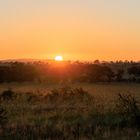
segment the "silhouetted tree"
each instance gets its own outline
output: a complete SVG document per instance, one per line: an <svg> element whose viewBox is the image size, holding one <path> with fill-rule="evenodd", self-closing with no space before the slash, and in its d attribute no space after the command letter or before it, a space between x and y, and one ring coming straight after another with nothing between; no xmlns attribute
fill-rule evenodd
<svg viewBox="0 0 140 140"><path fill-rule="evenodd" d="M124 70L123 69L119 69L117 72L116 77L117 82L118 81L122 81L123 73L124 75Z"/></svg>

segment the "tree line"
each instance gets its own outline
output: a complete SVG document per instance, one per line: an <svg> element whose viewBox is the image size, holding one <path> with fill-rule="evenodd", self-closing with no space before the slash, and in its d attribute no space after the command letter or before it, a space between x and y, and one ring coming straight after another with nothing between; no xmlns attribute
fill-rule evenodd
<svg viewBox="0 0 140 140"><path fill-rule="evenodd" d="M88 83L97 82L123 82L121 81L130 82L140 82L140 63L128 62L104 62L100 63L100 62L96 60L95 62L77 62L79 61L73 62L68 61L66 62L50 62L52 63L44 62L34 62L30 63L16 62L6 62L0 63L0 81L1 83L6 82L33 82L31 81L46 82L90 82Z"/></svg>

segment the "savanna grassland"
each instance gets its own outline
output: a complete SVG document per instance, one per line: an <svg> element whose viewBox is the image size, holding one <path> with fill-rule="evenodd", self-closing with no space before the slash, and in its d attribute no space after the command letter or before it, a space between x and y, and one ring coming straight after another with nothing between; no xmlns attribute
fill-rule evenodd
<svg viewBox="0 0 140 140"><path fill-rule="evenodd" d="M53 84L30 82L25 82L21 83L14 83L4 84L4 83L0 85L0 127L1 125L0 133L0 138L3 140L32 140L36 139L43 140L109 140L140 140L140 110L139 106L140 98L140 88L139 84L135 83L91 83L93 84L83 83L67 84L63 82L59 84Z"/></svg>

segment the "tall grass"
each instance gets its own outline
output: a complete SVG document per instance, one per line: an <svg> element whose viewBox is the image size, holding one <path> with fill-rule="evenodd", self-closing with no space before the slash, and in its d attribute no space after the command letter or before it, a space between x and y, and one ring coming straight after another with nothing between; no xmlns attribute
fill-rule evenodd
<svg viewBox="0 0 140 140"><path fill-rule="evenodd" d="M113 140L136 140L140 139L139 135L140 117L140 112L139 103L133 95L121 94L117 94L114 100L114 107L109 106L107 111L104 107L104 103L99 105L96 99L96 94L90 93L82 88L63 87L51 90L46 94L42 94L27 92L29 93L20 93L12 91L11 89L3 91L0 95L1 100L0 111L0 126L1 124L0 133L0 138L3 140L7 140L11 139L16 140L22 139L21 140L27 139L32 140L36 139L43 140L49 139L50 140L93 140L104 140L108 139Z"/></svg>

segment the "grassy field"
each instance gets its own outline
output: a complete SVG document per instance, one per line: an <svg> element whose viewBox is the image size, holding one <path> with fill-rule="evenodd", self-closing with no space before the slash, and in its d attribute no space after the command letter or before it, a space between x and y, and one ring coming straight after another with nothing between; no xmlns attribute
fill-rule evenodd
<svg viewBox="0 0 140 140"><path fill-rule="evenodd" d="M46 94L52 90L53 89L62 88L60 87L65 87L82 88L87 91L92 95L93 95L98 99L99 97L99 103L101 100L102 104L103 102L107 104L112 102L118 93L131 94L135 96L139 101L140 99L140 84L132 83L100 83L90 84L86 83L80 84L82 83L68 84L54 84L40 83L42 84L34 83L12 83L8 84L2 84L1 83L0 88L1 93L2 91L9 88L16 92L25 93L29 92L42 94Z"/></svg>
<svg viewBox="0 0 140 140"><path fill-rule="evenodd" d="M108 139L113 140L139 140L140 138L139 130L140 126L140 111L139 107L140 95L140 88L139 84L114 83L86 84L71 84L67 85L63 84L50 84L24 83L21 84L17 83L10 84L0 84L0 90L1 94L0 95L0 139L7 140L11 139L15 140L22 139L32 140L36 139L43 140L49 139L50 140L106 140Z"/></svg>
<svg viewBox="0 0 140 140"><path fill-rule="evenodd" d="M38 91L43 93L47 91L49 91L55 88L59 88L67 86L79 88L80 87L88 91L92 94L103 95L106 97L114 95L121 92L127 93L127 92L137 95L135 96L140 96L140 84L134 83L96 83L90 84L86 83L80 84L82 83L68 84L62 83L58 84L54 84L40 83L11 83L7 84L8 83L4 84L0 84L0 91L2 91L8 88L10 88L14 90L14 91L23 92L38 92Z"/></svg>

